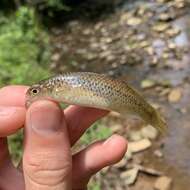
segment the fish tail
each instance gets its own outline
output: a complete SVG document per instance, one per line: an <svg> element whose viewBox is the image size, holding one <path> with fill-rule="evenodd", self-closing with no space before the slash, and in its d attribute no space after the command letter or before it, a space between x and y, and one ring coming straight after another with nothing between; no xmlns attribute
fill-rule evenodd
<svg viewBox="0 0 190 190"><path fill-rule="evenodd" d="M163 134L166 134L167 132L168 127L167 126L166 122L157 111L155 111L154 116L153 115L151 125L153 126Z"/></svg>

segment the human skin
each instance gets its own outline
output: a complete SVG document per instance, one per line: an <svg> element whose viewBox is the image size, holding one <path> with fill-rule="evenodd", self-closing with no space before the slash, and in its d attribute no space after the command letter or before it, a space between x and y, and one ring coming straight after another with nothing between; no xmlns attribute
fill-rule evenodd
<svg viewBox="0 0 190 190"><path fill-rule="evenodd" d="M26 86L8 86L0 89L0 190L47 190L81 190L86 189L89 179L97 172L106 166L112 165L120 160L124 155L127 149L127 143L125 139L118 135L113 135L106 140L96 142L90 145L76 154L72 155L71 148L79 139L88 127L94 122L108 113L109 112L96 109L76 106L69 106L67 109L63 110L55 103L47 100L43 100L35 102L26 110L25 105L25 94L28 87ZM7 146L7 136L15 133L24 125L24 140L22 164L22 171L14 167L11 161Z"/></svg>

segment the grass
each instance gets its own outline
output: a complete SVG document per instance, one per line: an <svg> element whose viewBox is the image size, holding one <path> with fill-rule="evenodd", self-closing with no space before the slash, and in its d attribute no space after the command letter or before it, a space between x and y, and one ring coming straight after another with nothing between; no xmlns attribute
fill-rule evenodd
<svg viewBox="0 0 190 190"><path fill-rule="evenodd" d="M97 140L100 140L108 138L112 133L110 128L109 128L105 126L99 122L97 122L91 127L90 127L82 137L80 141L82 145L87 145Z"/></svg>

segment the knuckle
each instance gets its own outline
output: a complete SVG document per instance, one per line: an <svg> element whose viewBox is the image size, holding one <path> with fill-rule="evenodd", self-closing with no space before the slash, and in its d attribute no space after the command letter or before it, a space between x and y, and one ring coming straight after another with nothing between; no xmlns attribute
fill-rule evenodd
<svg viewBox="0 0 190 190"><path fill-rule="evenodd" d="M24 171L28 178L32 181L37 184L43 185L54 186L62 183L67 179L70 174L72 169L72 165L70 159L62 158L58 158L54 156L50 157L38 155L39 156L28 157L30 158L25 159L24 164Z"/></svg>

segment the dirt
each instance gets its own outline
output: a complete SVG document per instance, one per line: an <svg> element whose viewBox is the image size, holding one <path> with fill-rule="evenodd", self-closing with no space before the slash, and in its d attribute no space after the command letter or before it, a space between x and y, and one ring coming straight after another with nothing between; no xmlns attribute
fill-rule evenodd
<svg viewBox="0 0 190 190"><path fill-rule="evenodd" d="M140 163L144 166L153 168L164 173L164 175L171 177L173 181L172 190L188 190L190 183L190 165L189 161L190 157L190 145L189 141L190 127L190 106L189 102L190 92L190 56L189 52L190 40L190 2L181 0L170 1L152 0L148 2L138 1L132 3L129 1L120 5L112 14L105 15L95 21L72 20L62 27L52 28L52 43L54 47L54 54L52 58L52 69L57 72L74 71L90 71L102 73L106 73L112 76L121 78L137 88L148 100L156 105L165 117L169 127L169 131L166 136L162 136L152 141L153 146L146 151L134 155L131 161L128 161L128 165L136 163ZM118 168L113 166L104 173L96 177L101 183L103 189L126 189L125 181L118 177L128 167ZM141 173L135 183L127 189L136 190L153 189L156 180L156 176L147 175ZM180 90L180 95L174 103L168 100L169 93L176 88ZM156 85L150 88L144 89L141 86L141 81L147 79L156 81ZM164 155L160 157L153 153L158 149ZM126 130L122 130L118 132L127 137Z"/></svg>

